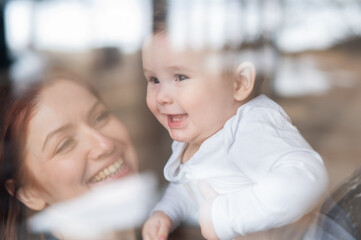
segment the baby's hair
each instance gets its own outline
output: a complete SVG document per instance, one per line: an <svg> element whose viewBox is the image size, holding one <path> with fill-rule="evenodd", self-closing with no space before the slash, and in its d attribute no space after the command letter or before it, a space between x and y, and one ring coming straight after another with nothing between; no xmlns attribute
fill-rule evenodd
<svg viewBox="0 0 361 240"><path fill-rule="evenodd" d="M166 0L154 0L153 11L153 22L152 33L155 35L161 33L166 33L167 31L167 21L168 5L168 1Z"/></svg>

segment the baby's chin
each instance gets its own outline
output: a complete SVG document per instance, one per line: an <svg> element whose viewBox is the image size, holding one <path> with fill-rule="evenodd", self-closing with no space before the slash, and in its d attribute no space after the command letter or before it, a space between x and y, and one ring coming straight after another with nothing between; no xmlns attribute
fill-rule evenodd
<svg viewBox="0 0 361 240"><path fill-rule="evenodd" d="M193 140L191 139L190 139L188 135L183 133L179 130L175 129L177 130L172 129L174 130L168 130L168 132L171 138L175 141L180 142L189 143Z"/></svg>

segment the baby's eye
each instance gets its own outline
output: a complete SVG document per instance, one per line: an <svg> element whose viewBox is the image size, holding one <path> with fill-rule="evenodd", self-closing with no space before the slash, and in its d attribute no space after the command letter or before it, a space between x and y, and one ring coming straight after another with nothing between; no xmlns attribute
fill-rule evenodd
<svg viewBox="0 0 361 240"><path fill-rule="evenodd" d="M188 79L188 77L184 75L180 74L177 74L176 77L177 82L178 81L182 81Z"/></svg>
<svg viewBox="0 0 361 240"><path fill-rule="evenodd" d="M71 149L74 145L75 143L75 139L70 137L65 139L61 142L60 143L56 149L55 154L58 154L66 151Z"/></svg>
<svg viewBox="0 0 361 240"><path fill-rule="evenodd" d="M149 80L149 82L151 82L155 84L159 84L160 83L158 78L154 77L150 77Z"/></svg>

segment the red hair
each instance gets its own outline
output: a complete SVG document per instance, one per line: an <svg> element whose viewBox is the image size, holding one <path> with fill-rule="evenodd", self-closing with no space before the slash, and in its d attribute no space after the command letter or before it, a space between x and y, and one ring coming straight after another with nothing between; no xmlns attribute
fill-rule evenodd
<svg viewBox="0 0 361 240"><path fill-rule="evenodd" d="M31 181L31 176L27 176L26 170L24 166L25 148L29 123L32 117L35 113L35 109L38 102L38 97L44 87L60 79L74 81L88 90L94 95L99 98L95 90L88 85L77 76L63 71L54 71L49 74L44 74L44 76L34 83L24 88L19 92L12 91L11 86L0 86L0 240L25 240L32 239L26 225L26 221L28 208L20 201L16 197L16 191L20 188L22 183ZM43 237L38 235L34 239L40 239ZM10 179L13 184L7 184Z"/></svg>
<svg viewBox="0 0 361 240"><path fill-rule="evenodd" d="M0 124L0 233L1 239L29 239L25 221L26 215L26 208L16 197L16 192L20 184L23 154L24 147L28 125L35 106L37 101L37 97L41 89L41 85L39 84L30 89L24 94L20 96L16 96L12 91L10 86L5 86L1 87L0 94L1 117ZM10 179L14 181L13 189L6 188L7 182Z"/></svg>

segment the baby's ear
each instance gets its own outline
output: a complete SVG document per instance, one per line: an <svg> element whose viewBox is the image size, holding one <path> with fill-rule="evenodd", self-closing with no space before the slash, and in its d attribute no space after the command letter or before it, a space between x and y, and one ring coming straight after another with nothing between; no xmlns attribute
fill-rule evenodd
<svg viewBox="0 0 361 240"><path fill-rule="evenodd" d="M243 101L247 99L253 91L256 77L256 70L254 65L250 62L242 62L237 68L235 72L234 83L234 99L237 101Z"/></svg>
<svg viewBox="0 0 361 240"><path fill-rule="evenodd" d="M23 186L25 187L20 187L16 192L16 198L23 203L30 209L38 211L44 209L46 205L45 201L35 189L27 187ZM7 180L5 184L5 186L10 195L14 196L15 189L15 185L14 180Z"/></svg>

